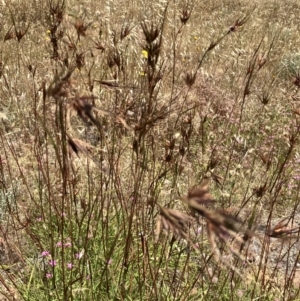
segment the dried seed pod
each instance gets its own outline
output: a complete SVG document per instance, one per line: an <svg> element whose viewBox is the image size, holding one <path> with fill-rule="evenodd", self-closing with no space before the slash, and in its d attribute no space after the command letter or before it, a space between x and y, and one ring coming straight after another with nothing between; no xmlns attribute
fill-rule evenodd
<svg viewBox="0 0 300 301"><path fill-rule="evenodd" d="M78 38L81 36L86 36L86 32L88 28L92 23L92 22L89 23L85 25L83 21L84 20L79 19L75 21L74 26L77 32Z"/></svg>
<svg viewBox="0 0 300 301"><path fill-rule="evenodd" d="M17 38L18 42L20 42L20 41L27 32L29 28L29 24L26 29L24 29L16 30L16 27L15 30L15 34Z"/></svg>
<svg viewBox="0 0 300 301"><path fill-rule="evenodd" d="M134 26L130 28L129 24L123 25L125 24L123 24L120 35L120 39L122 40L129 35L132 30L134 27Z"/></svg>
<svg viewBox="0 0 300 301"><path fill-rule="evenodd" d="M8 40L14 39L16 37L14 32L10 30L5 34L4 41L4 42Z"/></svg>
<svg viewBox="0 0 300 301"><path fill-rule="evenodd" d="M99 50L103 53L105 51L105 47L98 41L96 41L95 43L94 41L95 47L95 48Z"/></svg>
<svg viewBox="0 0 300 301"><path fill-rule="evenodd" d="M85 65L85 60L84 53L81 53L77 54L76 52L76 66L79 70L80 69Z"/></svg>
<svg viewBox="0 0 300 301"><path fill-rule="evenodd" d="M200 186L196 187L193 187L193 188L189 190L187 198L196 202L196 203L205 205L210 204L215 202L211 195L207 186Z"/></svg>
<svg viewBox="0 0 300 301"><path fill-rule="evenodd" d="M274 238L298 238L298 236L289 236L292 234L299 234L300 232L300 226L292 228L291 229L290 224L292 217L287 217L282 220L272 229L268 229L266 232L267 235Z"/></svg>
<svg viewBox="0 0 300 301"><path fill-rule="evenodd" d="M89 99L94 99L94 97L81 97L75 99L72 104L73 107L76 111L81 119L86 122L88 118L93 124L99 126L99 123L97 119L93 116L92 111L93 105L88 102Z"/></svg>
<svg viewBox="0 0 300 301"><path fill-rule="evenodd" d="M160 31L157 27L156 29L154 25L152 22L149 28L145 22L142 22L141 24L145 38L148 44L152 44L156 39L159 35Z"/></svg>
<svg viewBox="0 0 300 301"><path fill-rule="evenodd" d="M250 16L251 15L249 15L245 17L240 20L239 18L237 21L233 24L235 25L230 26L229 31L228 30L229 34L231 32L237 31L236 30L239 28L244 25Z"/></svg>
<svg viewBox="0 0 300 301"><path fill-rule="evenodd" d="M191 12L186 9L185 8L182 12L181 17L180 15L180 19L182 23L183 24L187 24L185 23L189 20L191 13Z"/></svg>
<svg viewBox="0 0 300 301"><path fill-rule="evenodd" d="M184 79L187 86L190 87L195 83L196 77L196 73L188 72L187 72L185 77Z"/></svg>
<svg viewBox="0 0 300 301"><path fill-rule="evenodd" d="M187 240L191 242L186 231L187 227L191 222L193 219L188 215L179 211L159 206L160 208L160 215L157 220L156 227L156 237L158 238L159 235L162 229L164 230L173 232L174 235Z"/></svg>
<svg viewBox="0 0 300 301"><path fill-rule="evenodd" d="M295 86L300 87L300 74L298 74L293 78L292 82Z"/></svg>

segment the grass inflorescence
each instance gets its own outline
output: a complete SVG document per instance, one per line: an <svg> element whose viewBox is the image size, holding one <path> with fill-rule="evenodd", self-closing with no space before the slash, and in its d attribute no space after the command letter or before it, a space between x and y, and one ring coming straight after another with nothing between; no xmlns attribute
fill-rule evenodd
<svg viewBox="0 0 300 301"><path fill-rule="evenodd" d="M0 300L286 300L300 300L299 247L299 180L300 88L298 18L300 6L297 1L210 1L205 4L194 1L98 1L56 0L24 2L5 0L0 3L0 79L1 83L0 96Z"/></svg>

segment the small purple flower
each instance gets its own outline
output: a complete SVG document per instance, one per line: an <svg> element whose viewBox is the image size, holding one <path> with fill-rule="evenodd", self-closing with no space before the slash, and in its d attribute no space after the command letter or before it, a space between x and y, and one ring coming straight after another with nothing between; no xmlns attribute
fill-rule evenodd
<svg viewBox="0 0 300 301"><path fill-rule="evenodd" d="M67 267L68 269L72 269L74 265L71 263L67 263Z"/></svg>
<svg viewBox="0 0 300 301"><path fill-rule="evenodd" d="M64 247L71 247L72 245L72 243L70 242L66 242L64 245Z"/></svg>
<svg viewBox="0 0 300 301"><path fill-rule="evenodd" d="M49 279L53 277L54 276L50 273L46 273L46 278Z"/></svg>
<svg viewBox="0 0 300 301"><path fill-rule="evenodd" d="M41 255L42 257L46 257L46 256L50 255L50 252L46 250L42 252Z"/></svg>
<svg viewBox="0 0 300 301"><path fill-rule="evenodd" d="M50 266L54 266L53 267L57 265L57 261L55 260L49 260L49 262L48 262Z"/></svg>
<svg viewBox="0 0 300 301"><path fill-rule="evenodd" d="M62 247L62 245L63 245L61 241L60 241L56 243L56 247Z"/></svg>
<svg viewBox="0 0 300 301"><path fill-rule="evenodd" d="M107 263L109 266L112 262L112 259L109 259Z"/></svg>
<svg viewBox="0 0 300 301"><path fill-rule="evenodd" d="M38 221L36 222L41 222L42 220L42 218L40 217L36 219Z"/></svg>

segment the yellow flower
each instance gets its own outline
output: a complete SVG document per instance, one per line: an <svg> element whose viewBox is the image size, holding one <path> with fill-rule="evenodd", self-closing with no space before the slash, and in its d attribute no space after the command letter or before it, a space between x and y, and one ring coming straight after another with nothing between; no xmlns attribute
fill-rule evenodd
<svg viewBox="0 0 300 301"><path fill-rule="evenodd" d="M146 59L148 59L148 52L146 50L142 50L142 57Z"/></svg>
<svg viewBox="0 0 300 301"><path fill-rule="evenodd" d="M46 31L46 35L45 39L46 41L50 41L50 36L49 38L51 31L49 29Z"/></svg>

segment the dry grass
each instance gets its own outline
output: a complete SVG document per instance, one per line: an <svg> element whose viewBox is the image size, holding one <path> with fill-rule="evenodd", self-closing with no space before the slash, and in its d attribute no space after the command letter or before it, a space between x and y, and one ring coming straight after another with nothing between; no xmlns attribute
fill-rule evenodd
<svg viewBox="0 0 300 301"><path fill-rule="evenodd" d="M298 1L210 1L205 4L188 1L101 1L54 0L25 2L4 0L0 4L1 19L0 24L1 53L0 60L0 228L1 300L217 300L298 300L299 222L299 95L300 79Z"/></svg>

